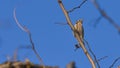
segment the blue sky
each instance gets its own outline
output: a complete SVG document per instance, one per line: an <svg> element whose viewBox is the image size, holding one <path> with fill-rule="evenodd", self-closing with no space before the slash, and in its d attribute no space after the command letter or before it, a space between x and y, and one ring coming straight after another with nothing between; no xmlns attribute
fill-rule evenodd
<svg viewBox="0 0 120 68"><path fill-rule="evenodd" d="M16 6L16 15L20 23L25 26L31 31L33 40L35 44L36 49L39 53L43 60L46 65L50 65L55 66L57 65L61 67L61 68L65 68L65 65L72 61L75 61L78 68L90 68L90 64L83 52L81 48L75 52L74 50L74 46L77 42L75 38L74 38L70 28L68 25L64 25L54 24L57 23L66 23L66 20L64 15L56 0L28 0L0 0L0 51L0 63L1 63L7 60L7 56L8 56L12 57L14 53L15 49L21 46L25 46L30 45L29 39L28 35L19 28L18 27L15 22L13 18L13 10ZM82 18L83 20L83 24L85 31L85 38L89 43L92 49L98 58L104 57L105 56L109 56L109 57L105 59L100 61L101 68L106 68L110 66L114 59L120 56L119 52L120 48L120 44L119 39L120 41L120 36L117 31L107 20L103 18L96 27L93 26L95 21L100 15L99 13L94 6L90 1L88 1L80 8L69 14L74 25L77 20ZM119 20L120 13L119 15L120 10L118 6L120 1L119 0L115 1L100 0L97 2L99 2L101 6L115 22L120 25L120 18ZM22 49L18 51L18 59L22 61L23 61L27 58L32 62L33 62L38 64L39 62L36 57L32 50L28 49ZM74 0L68 1L70 0L63 0L66 9L68 10L78 5L83 1L80 0ZM120 65L119 62L115 66Z"/></svg>

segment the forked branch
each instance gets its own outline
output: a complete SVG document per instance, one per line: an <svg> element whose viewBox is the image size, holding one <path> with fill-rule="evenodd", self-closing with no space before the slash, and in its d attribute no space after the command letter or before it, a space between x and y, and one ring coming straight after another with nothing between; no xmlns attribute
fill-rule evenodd
<svg viewBox="0 0 120 68"><path fill-rule="evenodd" d="M101 8L97 1L95 0L91 0L94 5L102 16L107 20L110 22L108 23L111 23L118 31L119 33L120 31L120 26L109 16L108 15L102 8L101 10Z"/></svg>
<svg viewBox="0 0 120 68"><path fill-rule="evenodd" d="M76 32L74 27L71 21L66 9L65 9L61 0L58 0L58 2L66 18L68 24L74 33L76 37L76 38L78 41L80 45L80 46L83 50L85 55L86 55L92 66L92 68L96 68L95 62L94 61L91 56L88 52L83 43L82 44L82 39L80 38L78 33Z"/></svg>
<svg viewBox="0 0 120 68"><path fill-rule="evenodd" d="M16 17L16 8L14 8L13 15L13 16L18 27L22 30L28 34L30 42L31 43L33 52L34 52L38 59L41 63L43 66L43 68L45 68L45 66L43 62L41 57L40 56L37 52L35 48L35 46L33 42L32 37L30 32L27 28L22 26L19 22Z"/></svg>

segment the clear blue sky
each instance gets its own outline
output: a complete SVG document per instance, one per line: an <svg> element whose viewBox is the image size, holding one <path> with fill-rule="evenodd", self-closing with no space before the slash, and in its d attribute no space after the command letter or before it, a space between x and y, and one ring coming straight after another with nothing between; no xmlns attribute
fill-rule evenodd
<svg viewBox="0 0 120 68"><path fill-rule="evenodd" d="M65 65L72 61L75 61L76 63L77 68L90 68L91 66L89 62L81 49L80 49L75 52L74 50L74 46L77 42L75 38L73 36L71 30L68 25L62 25L54 24L57 22L62 23L66 23L66 20L64 15L56 0L0 0L0 63L1 63L7 60L7 56L8 56L12 57L14 53L15 49L21 46L25 46L30 45L29 39L28 35L19 28L18 27L15 22L13 18L13 10L16 6L16 14L18 19L21 24L27 27L31 31L33 40L35 44L36 49L39 53L43 60L46 65L50 65L55 66L57 65L61 67L61 68L65 68ZM109 56L109 57L101 61L100 62L101 68L107 68L112 63L114 59L120 56L119 49L120 51L120 44L119 39L120 41L120 36L117 31L108 21L103 18L99 23L95 29L94 25L94 21L101 15L99 13L94 6L90 1L87 1L81 8L74 11L75 12L70 13L71 19L74 25L77 20L82 18L84 21L83 20L83 24L85 31L85 38L89 43L92 49L98 58L104 57L105 56ZM120 25L120 12L119 5L120 1L119 0L113 1L115 0L110 1L104 0L99 0L99 2L101 6L108 14L111 17ZM32 50L28 49L20 49L18 53L18 59L22 61L27 57L30 61L38 64L39 62L36 57ZM70 0L64 0L63 2L65 6L65 8L69 10L70 9L78 5L83 1L79 0L74 0L68 1ZM118 64L120 63L119 61Z"/></svg>

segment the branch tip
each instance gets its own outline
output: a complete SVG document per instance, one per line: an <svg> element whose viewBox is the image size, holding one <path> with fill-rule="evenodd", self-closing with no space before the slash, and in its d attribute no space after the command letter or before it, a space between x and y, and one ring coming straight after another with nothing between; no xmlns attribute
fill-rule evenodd
<svg viewBox="0 0 120 68"><path fill-rule="evenodd" d="M60 0L58 0L58 3L62 3L62 1Z"/></svg>

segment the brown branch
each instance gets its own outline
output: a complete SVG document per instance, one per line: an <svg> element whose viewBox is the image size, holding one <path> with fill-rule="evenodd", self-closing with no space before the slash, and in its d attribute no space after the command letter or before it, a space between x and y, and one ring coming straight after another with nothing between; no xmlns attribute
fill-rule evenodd
<svg viewBox="0 0 120 68"><path fill-rule="evenodd" d="M40 62L42 63L43 67L44 68L45 68L45 66L43 62L41 57L40 56L37 52L35 48L35 46L33 42L32 37L30 32L27 28L22 26L18 21L16 17L16 8L14 8L13 15L16 23L19 28L27 33L29 37L30 42L32 46L32 49L35 54Z"/></svg>
<svg viewBox="0 0 120 68"><path fill-rule="evenodd" d="M19 48L15 49L13 57L13 61L16 62L17 60L18 53L18 49Z"/></svg>
<svg viewBox="0 0 120 68"><path fill-rule="evenodd" d="M84 0L79 6L75 7L68 11L68 13L72 12L77 9L81 7L87 0Z"/></svg>
<svg viewBox="0 0 120 68"><path fill-rule="evenodd" d="M78 33L76 32L74 27L72 23L71 22L70 18L66 10L63 5L61 0L58 0L58 2L65 16L68 23L68 24L73 32L74 32L75 36L79 43L81 48L82 48L85 54L90 62L92 66L92 68L96 68L96 66L94 62L94 61L90 55L82 42L82 39L80 38Z"/></svg>
<svg viewBox="0 0 120 68"><path fill-rule="evenodd" d="M70 62L70 63L66 65L66 68L76 68L76 66L74 61Z"/></svg>
<svg viewBox="0 0 120 68"><path fill-rule="evenodd" d="M101 8L97 1L95 0L91 0L92 2L95 6L101 15L113 25L118 31L119 33L120 31L120 26L109 16L108 15L102 8L101 10Z"/></svg>

